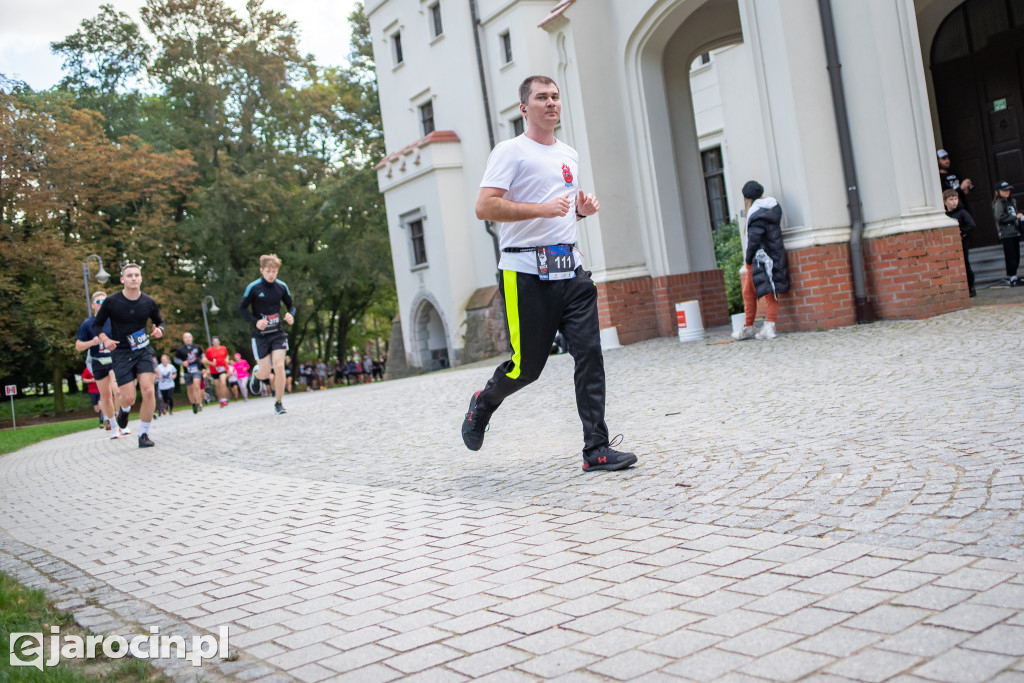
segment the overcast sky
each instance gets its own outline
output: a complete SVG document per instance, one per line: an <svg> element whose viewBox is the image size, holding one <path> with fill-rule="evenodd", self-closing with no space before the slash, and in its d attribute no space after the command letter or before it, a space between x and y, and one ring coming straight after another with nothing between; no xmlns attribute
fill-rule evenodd
<svg viewBox="0 0 1024 683"><path fill-rule="evenodd" d="M118 10L126 12L141 25L138 9L143 6L145 0L0 0L0 73L25 81L34 89L41 90L57 84L61 78L61 60L50 52L49 45L76 31L83 19L96 17L102 4L111 4ZM264 7L284 12L291 19L298 23L300 38L299 46L302 53L314 53L318 65L334 66L346 63L350 33L347 18L357 0L265 0ZM244 12L245 0L224 0L238 13Z"/></svg>

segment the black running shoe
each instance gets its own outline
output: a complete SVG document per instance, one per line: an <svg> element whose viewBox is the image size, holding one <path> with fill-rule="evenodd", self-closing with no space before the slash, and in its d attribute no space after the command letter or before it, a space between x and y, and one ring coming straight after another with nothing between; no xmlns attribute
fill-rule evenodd
<svg viewBox="0 0 1024 683"><path fill-rule="evenodd" d="M128 425L130 412L126 412L121 409L119 409L116 416L116 421L118 425L121 429L125 429Z"/></svg>
<svg viewBox="0 0 1024 683"><path fill-rule="evenodd" d="M279 415L284 414L287 412L281 401L276 402L274 407L275 413Z"/></svg>
<svg viewBox="0 0 1024 683"><path fill-rule="evenodd" d="M584 454L583 471L614 471L628 468L637 462L637 457L634 453L615 450L612 446L620 444L622 437L620 433L609 444L596 449L589 454Z"/></svg>
<svg viewBox="0 0 1024 683"><path fill-rule="evenodd" d="M482 446L485 434L489 426L490 413L479 411L477 403L477 398L481 392L477 391L471 398L468 411L465 415L461 430L463 439L467 448L472 451L478 451Z"/></svg>
<svg viewBox="0 0 1024 683"><path fill-rule="evenodd" d="M144 433L139 436L138 440L139 448L146 448L155 446L155 443L149 438L148 433Z"/></svg>
<svg viewBox="0 0 1024 683"><path fill-rule="evenodd" d="M199 405L194 403L193 402L192 407L193 413L196 414L199 412Z"/></svg>
<svg viewBox="0 0 1024 683"><path fill-rule="evenodd" d="M248 388L251 395L257 396L261 393L263 381L257 378L255 373L258 369L258 365L250 375Z"/></svg>

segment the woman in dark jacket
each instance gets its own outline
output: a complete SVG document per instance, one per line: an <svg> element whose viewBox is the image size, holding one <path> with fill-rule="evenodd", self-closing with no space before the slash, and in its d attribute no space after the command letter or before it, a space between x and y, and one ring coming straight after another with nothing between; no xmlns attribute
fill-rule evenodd
<svg viewBox="0 0 1024 683"><path fill-rule="evenodd" d="M742 280L745 320L743 329L733 334L733 338L739 340L754 337L758 339L773 339L776 335L775 326L778 313L778 296L789 291L788 267L781 229L781 207L773 197L763 197L764 188L758 182L750 180L742 188L747 215L745 238L745 273L741 276ZM757 309L757 300L762 297L766 300L766 321L761 330L755 334L754 325Z"/></svg>
<svg viewBox="0 0 1024 683"><path fill-rule="evenodd" d="M1018 212L1011 197L1012 186L1004 180L997 186L993 202L993 211L997 226L998 234L1003 246L1008 282L1009 286L1024 286L1024 281L1017 277L1017 272L1020 262L1020 250L1021 234L1019 228L1019 223L1024 214Z"/></svg>

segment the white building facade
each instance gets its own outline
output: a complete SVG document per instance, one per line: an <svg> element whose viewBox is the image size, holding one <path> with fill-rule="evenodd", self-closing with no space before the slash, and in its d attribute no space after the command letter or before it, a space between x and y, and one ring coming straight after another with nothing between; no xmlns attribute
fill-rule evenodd
<svg viewBox="0 0 1024 683"><path fill-rule="evenodd" d="M723 275L716 269L711 224L737 216L743 204L738 189L747 179L757 178L783 206L793 288L780 307L779 330L827 328L856 322L864 299L874 319L923 317L968 306L959 231L943 213L934 151L943 141L930 63L936 53L932 44L964 4L953 0L869 0L823 3L812 0L566 0L554 6L551 0L367 0L388 154L378 165L380 190L385 194L397 284L404 355L411 366L427 369L455 365L501 351L495 241L474 214L476 194L491 145L521 131L517 89L525 76L551 75L562 89L563 117L557 136L578 149L584 188L600 197L601 213L580 223L580 248L599 288L602 327L616 327L623 344L676 332L674 302L698 298L705 326L727 324ZM858 299L850 246L856 223L848 210L847 177L826 57L821 4L831 6L862 215L863 297ZM1019 84L1008 108L1019 107ZM962 154L974 154L968 140Z"/></svg>

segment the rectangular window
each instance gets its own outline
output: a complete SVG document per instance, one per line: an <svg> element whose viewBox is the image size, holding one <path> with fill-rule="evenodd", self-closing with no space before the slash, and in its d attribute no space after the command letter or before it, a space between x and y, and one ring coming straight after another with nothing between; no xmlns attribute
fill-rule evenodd
<svg viewBox="0 0 1024 683"><path fill-rule="evenodd" d="M393 34L391 37L393 49L393 55L396 66L402 64L404 61L400 31Z"/></svg>
<svg viewBox="0 0 1024 683"><path fill-rule="evenodd" d="M730 219L726 192L722 154L720 146L701 152L702 163L710 218L712 228L722 224L728 223Z"/></svg>
<svg viewBox="0 0 1024 683"><path fill-rule="evenodd" d="M501 44L503 63L507 64L513 61L510 33L506 31L499 36Z"/></svg>
<svg viewBox="0 0 1024 683"><path fill-rule="evenodd" d="M435 130L434 117L432 105L432 102L429 101L419 107L422 130L424 136L429 134Z"/></svg>
<svg viewBox="0 0 1024 683"><path fill-rule="evenodd" d="M426 264L427 260L424 237L423 222L421 218L417 218L407 223L409 230L412 248L413 264L415 266Z"/></svg>
<svg viewBox="0 0 1024 683"><path fill-rule="evenodd" d="M431 27L432 37L437 37L443 34L443 29L440 5L440 2L436 2L428 7Z"/></svg>
<svg viewBox="0 0 1024 683"><path fill-rule="evenodd" d="M518 116L511 121L511 126L514 137L521 135L524 131L524 120L522 116Z"/></svg>

